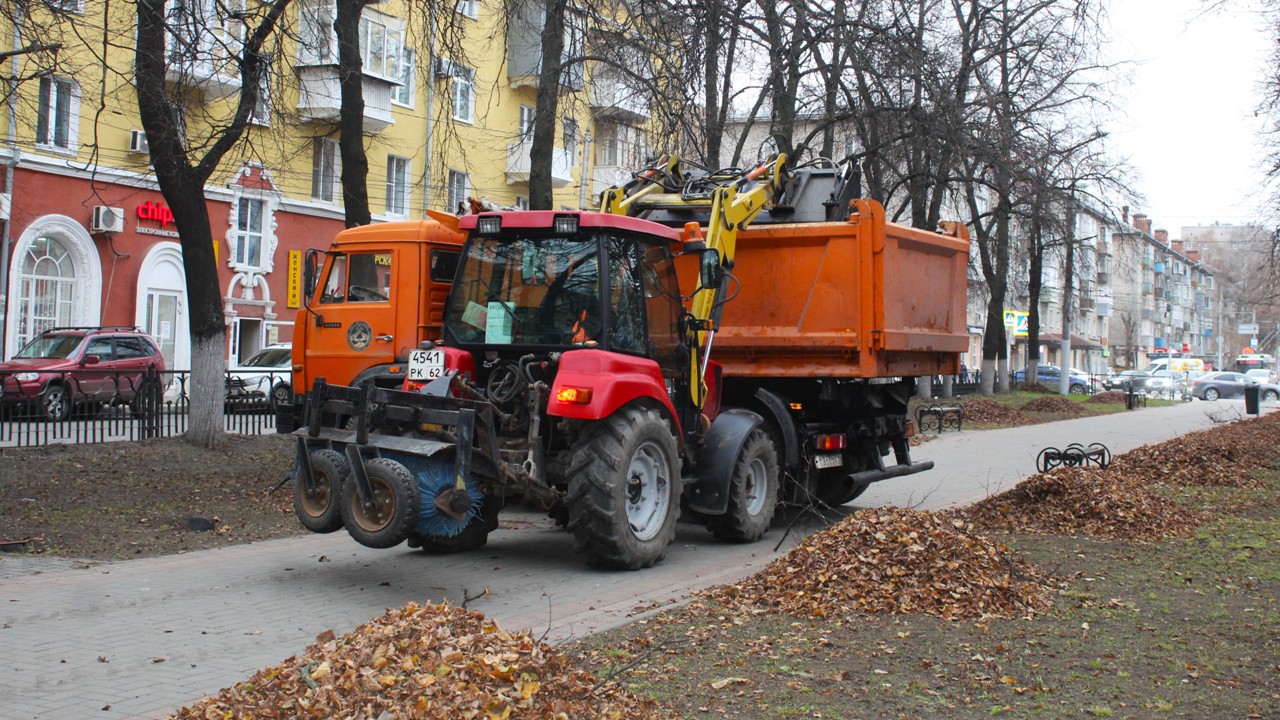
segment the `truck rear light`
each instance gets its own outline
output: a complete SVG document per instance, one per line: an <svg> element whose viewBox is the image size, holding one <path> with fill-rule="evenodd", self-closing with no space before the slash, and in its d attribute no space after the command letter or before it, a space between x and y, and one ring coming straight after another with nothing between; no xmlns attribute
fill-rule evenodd
<svg viewBox="0 0 1280 720"><path fill-rule="evenodd" d="M557 391L556 396L557 402L568 404L590 404L592 396L592 390L588 388L583 388L565 387Z"/></svg>
<svg viewBox="0 0 1280 720"><path fill-rule="evenodd" d="M815 448L819 451L838 451L846 449L847 445L847 439L845 434L831 434L819 435L815 437Z"/></svg>
<svg viewBox="0 0 1280 720"><path fill-rule="evenodd" d="M790 410L799 412L803 410L803 404L801 403L793 402L789 404Z"/></svg>
<svg viewBox="0 0 1280 720"><path fill-rule="evenodd" d="M905 437L909 438L914 437L916 433L916 428L914 420L907 420L906 425Z"/></svg>
<svg viewBox="0 0 1280 720"><path fill-rule="evenodd" d="M405 392L416 392L427 384L407 379L403 382L401 389Z"/></svg>

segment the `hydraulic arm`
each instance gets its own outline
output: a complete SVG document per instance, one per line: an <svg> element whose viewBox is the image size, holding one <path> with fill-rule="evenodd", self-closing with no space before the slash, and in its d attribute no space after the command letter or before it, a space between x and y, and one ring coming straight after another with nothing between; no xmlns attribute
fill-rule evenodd
<svg viewBox="0 0 1280 720"><path fill-rule="evenodd" d="M606 191L602 194L601 212L637 216L656 208L709 209L705 230L695 223L688 223L685 228L685 243L703 242L707 251L715 251L720 271L715 287L705 287L700 283L693 293L689 321L697 342L690 343L690 392L693 406L701 410L707 395L705 376L714 338L728 292L735 255L737 233L748 226L762 210L774 206L783 190L785 155L781 154L747 171L718 172L685 177L675 156L662 160L640 173L629 183Z"/></svg>

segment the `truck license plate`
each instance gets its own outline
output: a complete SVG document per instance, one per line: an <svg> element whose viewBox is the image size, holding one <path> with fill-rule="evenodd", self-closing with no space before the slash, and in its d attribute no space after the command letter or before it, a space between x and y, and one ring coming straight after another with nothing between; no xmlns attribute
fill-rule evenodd
<svg viewBox="0 0 1280 720"><path fill-rule="evenodd" d="M841 453L833 453L831 454L820 454L815 457L815 466L819 469L824 469L843 466L843 459Z"/></svg>
<svg viewBox="0 0 1280 720"><path fill-rule="evenodd" d="M439 349L425 350L411 350L409 358L408 379L416 381L429 381L439 378L444 374L445 366L445 352Z"/></svg>

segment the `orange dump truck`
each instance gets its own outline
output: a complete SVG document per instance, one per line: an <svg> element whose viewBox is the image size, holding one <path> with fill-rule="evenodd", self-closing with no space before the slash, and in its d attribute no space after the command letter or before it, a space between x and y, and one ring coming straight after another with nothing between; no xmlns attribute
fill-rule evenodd
<svg viewBox="0 0 1280 720"><path fill-rule="evenodd" d="M750 542L768 532L778 502L848 503L874 482L927 470L933 462L911 460L907 408L917 376L955 373L967 341L965 314L968 238L964 227L950 222L936 234L887 223L879 203L856 199L856 184L832 168L785 172L782 157L744 173L683 173L675 162L656 165L603 198L601 211L515 211L462 216L457 227L466 240L444 309L439 337L409 352L403 390L316 383L310 389L303 426L295 432L298 458L294 505L304 525L320 533L344 528L366 547L390 547L405 542L431 552L453 552L482 546L509 497L542 504L574 537L576 549L595 565L644 568L663 558L680 512L724 541ZM387 296L400 303L419 302L418 279L397 277Z"/></svg>
<svg viewBox="0 0 1280 720"><path fill-rule="evenodd" d="M432 212L426 220L382 223L349 229L339 233L327 251L309 253L305 262L307 288L313 288L295 322L292 369L293 387L301 394L319 378L335 384L353 386L368 384L398 388L403 382L409 354L425 340L438 339L442 329L444 304L450 290L465 234L459 231L457 216ZM282 408L283 427L292 431L296 406Z"/></svg>

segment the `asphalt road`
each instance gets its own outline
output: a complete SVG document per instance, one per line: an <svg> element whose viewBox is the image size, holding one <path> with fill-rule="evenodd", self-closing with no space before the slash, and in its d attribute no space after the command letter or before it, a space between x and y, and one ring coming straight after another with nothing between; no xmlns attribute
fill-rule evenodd
<svg viewBox="0 0 1280 720"><path fill-rule="evenodd" d="M157 718L297 653L327 628L340 633L407 601L464 601L511 629L529 629L555 643L636 620L699 589L743 578L782 554L821 523L803 518L786 532L777 526L759 544L733 545L716 542L700 527L682 525L665 561L647 571L607 572L585 568L568 535L534 513L508 513L483 551L437 558L402 548L375 552L357 545L341 532L168 557L86 567L0 556L0 718ZM1242 416L1242 401L1197 402L1177 406L1004 430L949 432L914 449L914 459L934 459L934 470L876 485L854 503L854 507L911 506L934 509L966 504L1010 487L1034 471L1035 457L1044 446L1104 442L1116 453Z"/></svg>

